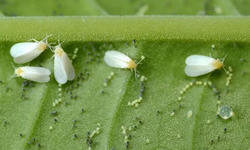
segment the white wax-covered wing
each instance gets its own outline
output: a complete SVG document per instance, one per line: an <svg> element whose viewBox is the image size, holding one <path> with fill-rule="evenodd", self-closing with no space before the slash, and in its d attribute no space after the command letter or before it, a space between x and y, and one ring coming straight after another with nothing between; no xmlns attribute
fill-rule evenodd
<svg viewBox="0 0 250 150"><path fill-rule="evenodd" d="M58 83L62 84L66 83L68 79L67 78L67 73L65 72L64 65L60 56L56 55L53 57L55 57L54 60L54 74L55 78Z"/></svg>
<svg viewBox="0 0 250 150"><path fill-rule="evenodd" d="M128 66L127 62L132 61L131 58L130 58L126 55L120 52L116 51L108 51L105 53L104 60L108 66L109 65L110 67L121 68L128 68Z"/></svg>
<svg viewBox="0 0 250 150"><path fill-rule="evenodd" d="M16 57L14 57L14 62L20 64L26 63L31 61L40 55L42 51L38 50L39 49L34 49L34 50L21 55Z"/></svg>
<svg viewBox="0 0 250 150"><path fill-rule="evenodd" d="M75 71L71 61L68 57L66 53L64 51L61 57L61 60L63 63L64 68L67 75L68 80L72 81L75 77Z"/></svg>
<svg viewBox="0 0 250 150"><path fill-rule="evenodd" d="M199 65L200 66L194 65L187 65L185 68L185 72L187 76L194 77L200 76L208 73L214 70L216 69L211 65L207 65L203 66Z"/></svg>
<svg viewBox="0 0 250 150"><path fill-rule="evenodd" d="M185 61L187 65L202 66L210 65L215 59L207 56L199 55L190 55L192 56L188 56Z"/></svg>
<svg viewBox="0 0 250 150"><path fill-rule="evenodd" d="M48 69L40 67L21 67L21 70L24 72L21 74L22 78L37 82L42 83L48 82L50 79L49 75L51 74L51 73Z"/></svg>
<svg viewBox="0 0 250 150"><path fill-rule="evenodd" d="M22 78L33 81L40 83L45 83L49 81L50 79L51 78L47 75L41 74L35 74L23 73Z"/></svg>
<svg viewBox="0 0 250 150"><path fill-rule="evenodd" d="M21 43L18 43L12 46L10 50L10 53L12 57L17 57L26 53L28 53L32 51L37 48L38 44L39 43L31 42L25 42Z"/></svg>
<svg viewBox="0 0 250 150"><path fill-rule="evenodd" d="M27 71L41 74L50 75L51 74L50 70L42 67L32 67L29 66L25 67L21 67L22 71L25 71L23 72Z"/></svg>

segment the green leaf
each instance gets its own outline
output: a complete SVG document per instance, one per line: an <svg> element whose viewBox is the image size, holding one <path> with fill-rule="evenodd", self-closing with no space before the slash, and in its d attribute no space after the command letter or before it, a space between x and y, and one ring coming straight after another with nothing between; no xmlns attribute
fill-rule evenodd
<svg viewBox="0 0 250 150"><path fill-rule="evenodd" d="M0 18L0 26L4 26L0 30L3 36L0 37L0 40L5 41L22 41L40 37L40 39L44 38L48 34L53 34L52 40L64 40L72 42L87 42L94 41L98 42L117 41L131 41L134 39L141 41L141 40L148 41L160 41L164 40L173 41L193 41L197 40L202 41L211 41L218 42L222 41L233 42L248 42L250 38L248 35L249 33L248 27L250 22L248 17L208 17L164 16L131 17L133 16L120 17L116 16L110 17L85 17L29 17L21 18L23 17L11 18ZM16 26L24 29L21 31ZM30 32L22 32L28 30ZM112 29L111 26L115 26Z"/></svg>
<svg viewBox="0 0 250 150"><path fill-rule="evenodd" d="M245 0L218 0L214 1L186 0L135 0L131 1L115 0L104 1L100 0L78 0L70 1L46 0L42 1L26 0L19 1L7 0L0 0L0 16L69 16L67 17L0 17L0 102L0 130L1 136L0 145L1 149L79 149L114 150L131 149L137 150L144 149L148 150L183 149L249 149L249 119L250 113L248 108L249 102L249 87L247 83L249 76L249 55L248 50L250 43L249 17L238 16L249 14L249 2ZM26 81L20 77L13 78L14 70L11 64L13 60L9 53L11 46L19 42L25 42L31 39L42 40L49 34L53 35L48 40L53 46L60 41L63 48L71 59L77 51L77 56L73 61L77 76L74 81L68 82L60 87L53 77L53 53L48 49L32 62L23 65L13 64L17 67L28 65L33 66L42 66L48 68L52 71L50 83L42 84ZM224 64L227 71L231 65L233 71L229 86L225 86L229 76L221 69L200 77L195 78L187 77L184 71L186 58L193 54L210 55L215 58L223 58L227 54ZM148 80L141 83L140 78L135 78L135 73L127 69L119 69L108 67L102 59L107 50L116 50L122 52L138 62L141 56L145 56L145 60L137 67L137 75L146 76ZM223 105L232 107L234 113L231 119L225 120L217 115L218 108ZM127 105L137 101L142 90L142 100L137 107ZM92 15L134 15L138 16L87 17ZM237 15L238 17L229 16L205 17L204 15ZM203 15L197 16L158 16L160 15ZM195 81L202 81L202 85L197 85ZM207 84L211 82L212 86Z"/></svg>
<svg viewBox="0 0 250 150"><path fill-rule="evenodd" d="M0 68L1 72L0 77L0 90L1 104L0 108L2 124L0 128L2 139L0 143L2 149L88 149L87 136L100 127L100 133L94 135L92 149L126 149L125 135L129 137L129 149L242 149L249 148L249 119L250 113L248 107L249 87L247 83L249 78L248 65L249 32L248 28L250 23L249 17L187 17L154 16L150 17L58 17L0 18L0 47L1 51ZM10 47L17 42L24 42L33 38L41 40L47 35L52 34L52 37L48 39L49 43L59 40L65 42L61 45L71 58L77 48L78 50L77 57L73 61L77 76L75 80L62 86L61 97L61 102L54 107L52 103L59 99L59 87L52 74L50 83L45 84L33 83L23 86L23 78L11 78L14 72L12 65L13 59L9 53ZM227 75L223 69L214 71L213 73L196 78L187 77L184 72L185 62L186 57L193 54L209 55L210 52L213 58L222 58L227 54L224 64L227 70L230 65L233 69L233 74L230 85L226 87ZM107 66L102 59L106 50L117 50L129 55L133 59L139 61L142 55L146 57L137 69L140 75L146 76L149 80L142 82L145 86L145 91L142 96L142 101L137 108L127 104L137 99L142 88L139 78L135 78L135 74L128 69L118 69ZM53 73L53 60L49 59L54 55L50 50L46 50L42 55L27 65L35 66L40 65L50 69ZM226 120L216 116L218 108L223 105L230 105L235 113L232 118ZM194 80L205 82L211 81L220 92L220 100L209 85L193 85L181 96L180 91ZM110 80L106 80L112 71L115 75ZM190 109L193 113L191 117L187 115ZM126 133L122 132L121 126L126 129ZM106 81L108 86L103 86ZM23 66L15 64L16 67ZM17 26L23 29L14 28Z"/></svg>

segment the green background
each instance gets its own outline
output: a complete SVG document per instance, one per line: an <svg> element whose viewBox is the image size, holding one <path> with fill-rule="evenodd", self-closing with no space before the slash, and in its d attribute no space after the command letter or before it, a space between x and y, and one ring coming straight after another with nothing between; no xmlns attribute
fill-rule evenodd
<svg viewBox="0 0 250 150"><path fill-rule="evenodd" d="M126 149L143 150L192 149L250 149L250 142L250 112L249 105L250 89L248 82L250 78L249 50L250 42L250 36L249 0L159 0L155 1L149 0L49 0L0 0L0 72L0 134L0 149L6 150L41 149L68 149L90 149L87 139L89 131L91 133L100 125L100 133L93 137L92 149L99 150L119 150ZM29 65L34 66L42 66L50 69L52 73L50 82L43 84L33 82L23 86L24 78L11 78L14 72L12 65L13 59L9 53L11 46L19 42L25 42L31 39L41 40L49 34L53 35L47 40L53 46L57 45L59 40L63 42L62 47L71 59L74 53L78 48L77 58L72 61L76 71L76 79L62 86L62 102L53 107L53 102L58 99L59 87L53 76L53 53L48 49L32 62L23 65L13 64L17 67ZM215 58L222 58L227 54L224 64L227 70L230 65L234 71L230 85L226 87L227 75L223 69L217 70L212 73L196 78L187 77L184 72L186 57L193 54L210 55ZM145 87L142 101L137 108L128 106L128 103L138 98L141 88L139 78L135 78L135 73L127 69L120 69L108 67L102 59L106 50L115 50L125 53L134 60L139 61L141 56L146 56L144 61L137 68L139 74L145 76L149 79L144 83ZM225 120L217 116L217 109L223 105L228 105L232 107L234 114L231 119ZM211 86L195 85L187 89L186 93L180 96L180 92L188 83L195 81L211 81L220 93L214 93ZM127 149L121 127L126 127L129 138L129 144ZM111 72L115 72L107 87L103 86ZM186 116L190 110L194 113L191 117ZM76 96L78 98L70 98L70 91ZM177 100L181 96L183 100Z"/></svg>

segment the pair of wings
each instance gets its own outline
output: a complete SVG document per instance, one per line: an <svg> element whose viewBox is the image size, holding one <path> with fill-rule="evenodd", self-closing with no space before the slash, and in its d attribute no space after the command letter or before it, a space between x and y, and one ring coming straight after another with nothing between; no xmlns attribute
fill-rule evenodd
<svg viewBox="0 0 250 150"><path fill-rule="evenodd" d="M42 83L48 82L50 79L49 75L51 74L50 70L46 69L47 68L37 67L31 67L27 66L25 67L21 67L21 70L24 72L21 74L22 78L33 81L37 82Z"/></svg>
<svg viewBox="0 0 250 150"><path fill-rule="evenodd" d="M67 82L67 80L71 80L70 81L74 79L75 77L75 71L71 61L68 57L66 53L64 51L63 54L60 56L55 54L54 63L54 74L57 82L61 84L63 84Z"/></svg>
<svg viewBox="0 0 250 150"><path fill-rule="evenodd" d="M203 75L213 71L216 69L212 64L215 59L207 56L199 55L192 55L188 57L187 56L186 62L185 60L187 66L185 67L185 71L186 75L191 76L189 77L194 77Z"/></svg>
<svg viewBox="0 0 250 150"><path fill-rule="evenodd" d="M36 48L40 45L39 44L38 42L25 42L23 43L18 43L12 46L10 50L10 53L13 58L14 56L14 62L20 64L26 63L29 62L34 59L40 55L42 51L41 51Z"/></svg>
<svg viewBox="0 0 250 150"><path fill-rule="evenodd" d="M126 55L120 52L111 50L112 51L108 51L105 53L104 60L108 66L116 68L128 68L128 62L133 61L133 60Z"/></svg>

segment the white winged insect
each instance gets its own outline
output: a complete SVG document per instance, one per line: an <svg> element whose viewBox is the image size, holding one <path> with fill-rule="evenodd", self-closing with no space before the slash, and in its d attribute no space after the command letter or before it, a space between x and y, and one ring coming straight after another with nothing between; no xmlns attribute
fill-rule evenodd
<svg viewBox="0 0 250 150"><path fill-rule="evenodd" d="M15 44L11 47L10 52L11 56L14 57L14 62L20 64L26 63L31 61L40 55L49 45L47 41L47 39L52 35L50 35L41 41L39 41L33 40L36 42L23 42Z"/></svg>
<svg viewBox="0 0 250 150"><path fill-rule="evenodd" d="M56 46L55 45L54 56L54 75L57 82L61 84L65 84L67 81L68 80L72 81L75 77L75 71L71 61L68 56L61 47L60 44Z"/></svg>
<svg viewBox="0 0 250 150"><path fill-rule="evenodd" d="M51 74L50 70L47 69L42 67L35 67L29 66L25 66L23 67L15 68L15 74L11 77L20 77L20 76L24 79L25 79L41 83L45 83L49 81L50 79L49 75Z"/></svg>
<svg viewBox="0 0 250 150"><path fill-rule="evenodd" d="M194 77L200 76L211 72L222 67L224 68L223 65L224 59L225 61L226 55L222 60L216 59L215 59L211 57L200 55L190 55L192 56L188 56L185 61L187 66L185 68L185 72L187 76Z"/></svg>
<svg viewBox="0 0 250 150"><path fill-rule="evenodd" d="M116 68L123 68L134 69L136 73L136 71L137 65L144 59L146 58L143 56L141 56L141 60L137 63L134 62L131 58L124 54L118 51L112 50L105 52L104 60L108 66Z"/></svg>

